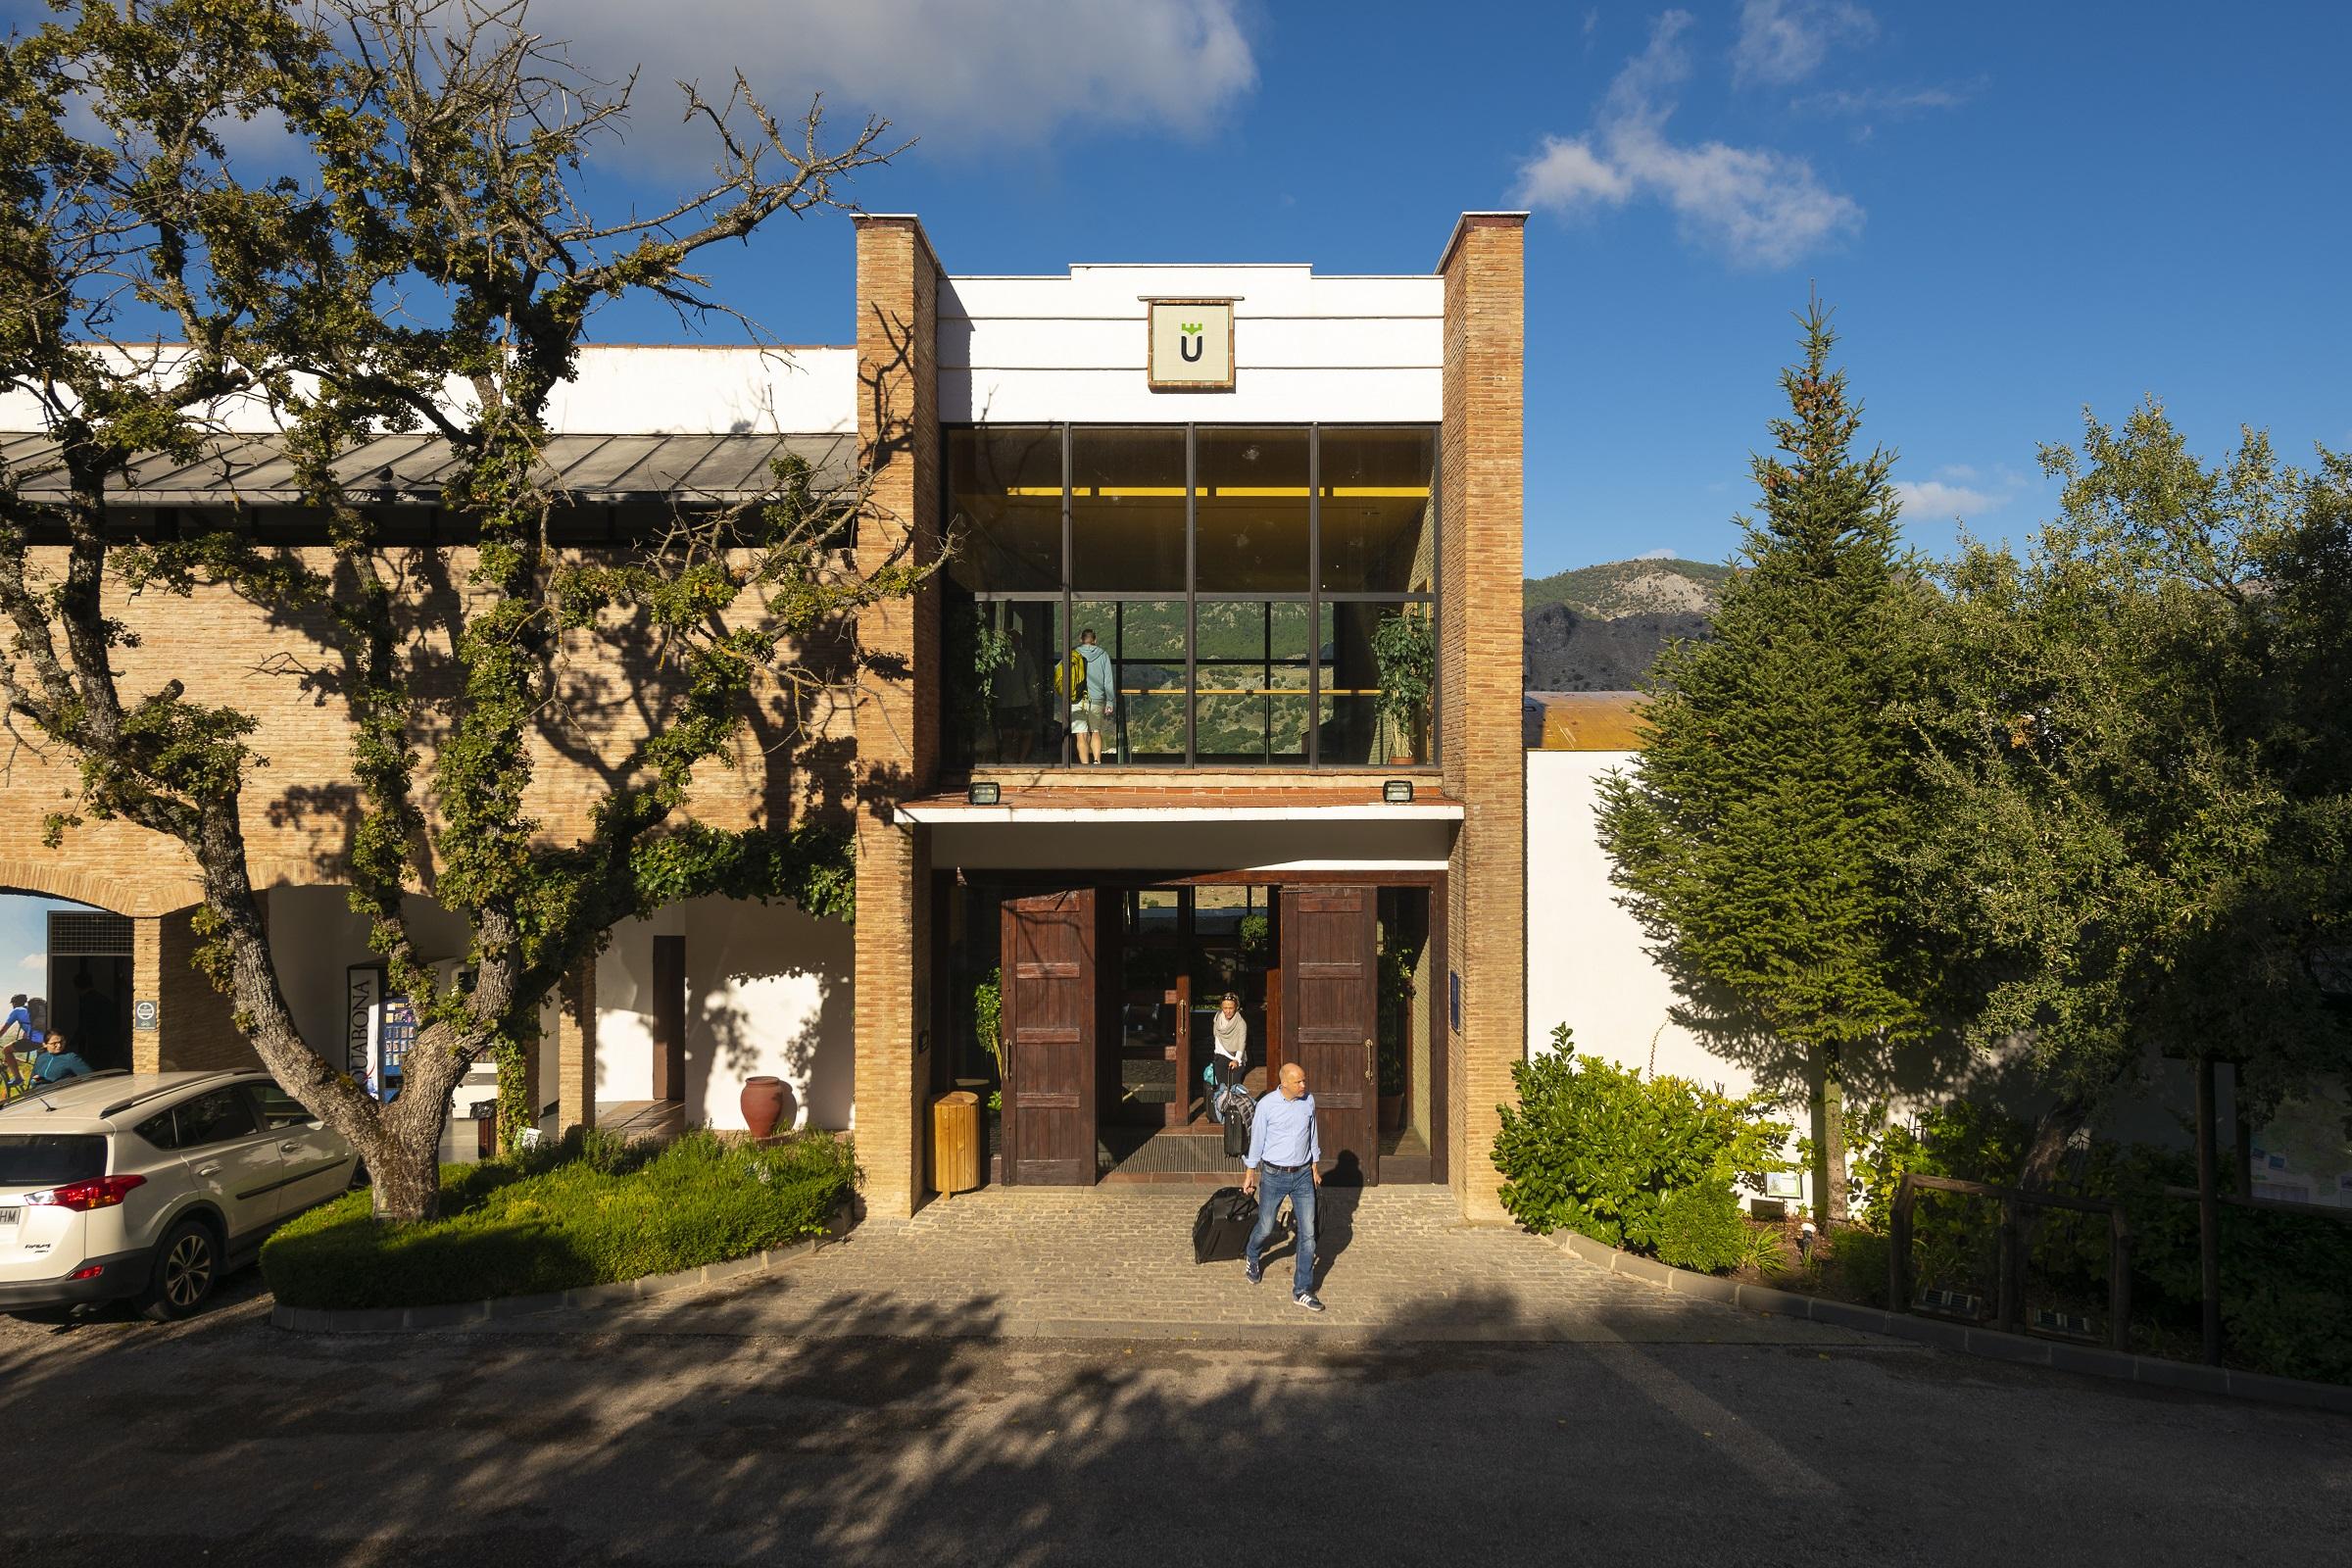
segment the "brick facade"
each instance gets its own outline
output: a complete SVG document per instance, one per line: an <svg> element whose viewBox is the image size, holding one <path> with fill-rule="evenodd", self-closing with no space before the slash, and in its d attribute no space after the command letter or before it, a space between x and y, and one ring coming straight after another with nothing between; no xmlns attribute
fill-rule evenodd
<svg viewBox="0 0 2352 1568"><path fill-rule="evenodd" d="M1448 862L1450 962L1462 980L1462 1019L1450 1052L1450 1177L1467 1218L1502 1220L1491 1152L1498 1124L1497 1107L1512 1095L1510 1068L1525 1053L1525 778L1521 734L1523 562L1523 215L1468 215L1461 220L1440 266L1446 285L1442 505L1444 552L1440 635L1445 781L1448 795L1465 803L1466 815Z"/></svg>
<svg viewBox="0 0 2352 1568"><path fill-rule="evenodd" d="M1448 1052L1448 1173L1465 1214L1499 1218L1489 1150L1525 1038L1524 790L1520 727L1523 297L1521 219L1473 214L1457 228L1439 269L1444 288L1441 657L1444 792L1468 809L1449 858L1448 966L1461 976L1464 1021ZM796 712L770 693L729 767L705 768L690 814L727 828L819 810L853 817L858 880L854 974L856 1130L871 1212L906 1215L922 1200L931 992L932 852L927 830L895 817L894 804L937 787L944 689L941 596L931 587L859 616L858 692L837 714ZM133 601L118 591L111 606L141 637L120 656L126 692L180 675L193 696L256 713L255 749L269 760L245 802L255 883L265 889L340 881L351 808L349 731L318 626L263 612L224 592ZM250 1059L220 1000L187 966L194 868L174 845L121 823L90 823L55 852L40 845L43 816L72 803L71 765L19 753L0 797L0 885L77 899L134 916L136 996L161 999L161 1029L133 1037L138 1065L180 1067ZM912 217L862 216L857 222L857 429L873 500L855 546L861 570L906 552L933 561L942 546L939 318L944 275L926 234ZM550 841L575 840L606 788L603 770L663 709L660 669L578 645L564 664L563 714L535 744L529 803ZM563 1124L591 1122L597 1090L594 964L566 982L549 1049ZM1314 777L1254 772L1129 779L1137 787L1319 787ZM464 593L472 553L453 548L408 562L433 592ZM1101 789L1113 782L1056 770L1002 769L1009 788Z"/></svg>
<svg viewBox="0 0 2352 1568"><path fill-rule="evenodd" d="M856 706L858 910L855 937L856 1128L869 1212L910 1214L923 1196L924 1110L929 1066L916 1050L927 1039L930 874L922 829L893 820L891 803L927 789L936 771L939 735L940 607L935 586L860 615L858 644L872 672ZM920 224L910 218L865 217L857 222L858 432L861 461L871 473L873 508L858 533L859 567L869 569L906 548L920 561L936 560L939 548L939 434L936 352L940 267Z"/></svg>

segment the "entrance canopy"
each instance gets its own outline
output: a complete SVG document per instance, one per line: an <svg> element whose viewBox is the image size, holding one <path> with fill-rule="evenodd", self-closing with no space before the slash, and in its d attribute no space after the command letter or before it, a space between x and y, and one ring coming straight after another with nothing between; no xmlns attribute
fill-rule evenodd
<svg viewBox="0 0 2352 1568"><path fill-rule="evenodd" d="M959 795L927 798L899 806L897 820L931 828L933 864L979 869L1114 869L1315 871L1356 869L1444 870L1465 808L1425 788L1411 805L1384 804L1374 784L1307 789L1263 787L1004 788L997 806L975 806Z"/></svg>

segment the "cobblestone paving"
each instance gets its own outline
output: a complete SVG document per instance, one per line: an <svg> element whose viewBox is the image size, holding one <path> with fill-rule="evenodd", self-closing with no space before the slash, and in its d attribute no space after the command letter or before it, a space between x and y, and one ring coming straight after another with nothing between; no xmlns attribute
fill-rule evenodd
<svg viewBox="0 0 2352 1568"><path fill-rule="evenodd" d="M1191 1254L1192 1218L1206 1195L1200 1189L991 1190L932 1203L912 1220L866 1219L844 1240L763 1274L622 1307L506 1320L500 1332L610 1331L769 1336L882 1334L1245 1340L1302 1334L1343 1339L1847 1345L1886 1343L1846 1331L1691 1299L1594 1268L1548 1242L1512 1228L1464 1225L1445 1189L1400 1187L1323 1191L1320 1291L1329 1312L1315 1316L1292 1304L1289 1240L1271 1248L1264 1283L1250 1287L1239 1262L1196 1265Z"/></svg>

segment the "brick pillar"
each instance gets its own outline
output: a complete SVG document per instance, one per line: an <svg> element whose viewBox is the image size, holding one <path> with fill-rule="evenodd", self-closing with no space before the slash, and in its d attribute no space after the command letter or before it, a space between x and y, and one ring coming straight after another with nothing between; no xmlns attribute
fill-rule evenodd
<svg viewBox="0 0 2352 1568"><path fill-rule="evenodd" d="M133 972L132 991L134 1004L140 1001L159 1002L162 996L162 916L147 915L132 918ZM171 1021L158 1007L158 1028L142 1031L134 1025L131 1038L131 1065L134 1072L148 1073L162 1070L163 1036Z"/></svg>
<svg viewBox="0 0 2352 1568"><path fill-rule="evenodd" d="M1526 1052L1525 767L1521 734L1523 566L1523 214L1469 214L1459 221L1440 266L1446 302L1443 384L1441 672L1445 783L1467 809L1449 859L1449 963L1462 977L1462 1025L1449 1042L1449 1176L1467 1219L1503 1221L1491 1154L1501 1103L1511 1097L1510 1068Z"/></svg>
<svg viewBox="0 0 2352 1568"><path fill-rule="evenodd" d="M596 959L590 956L582 960L562 983L553 1048L558 1057L558 1135L574 1127L594 1127L597 1082L596 1046Z"/></svg>
<svg viewBox="0 0 2352 1568"><path fill-rule="evenodd" d="M920 830L892 820L891 804L927 789L936 773L941 695L937 686L940 611L936 587L927 585L911 599L876 606L858 617L859 651L908 671L906 678L870 676L854 712L857 751L857 919L855 928L856 1136L869 1211L884 1215L909 1214L922 1198L927 1064L916 1057L929 993L929 856ZM858 219L857 288L860 457L872 473L871 508L859 523L858 557L861 569L878 565L908 540L919 562L937 559L940 532L937 354L938 263L918 220L907 217L867 216Z"/></svg>

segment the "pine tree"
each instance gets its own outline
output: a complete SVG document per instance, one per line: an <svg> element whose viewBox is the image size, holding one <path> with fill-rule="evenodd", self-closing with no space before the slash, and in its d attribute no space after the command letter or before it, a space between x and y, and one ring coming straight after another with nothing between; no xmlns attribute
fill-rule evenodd
<svg viewBox="0 0 2352 1568"><path fill-rule="evenodd" d="M1740 518L1743 567L1724 588L1711 641L1674 644L1653 669L1643 710L1644 747L1634 766L1605 783L1599 827L1619 884L1680 990L1679 1015L1724 1055L1749 1063L1762 1087L1812 1104L1817 1214L1845 1217L1842 1102L1849 1083L1885 1061L1889 1047L1925 1029L1916 945L1901 935L1901 905L1886 854L1904 838L1912 777L1906 734L1891 710L1901 694L1917 578L1898 544L1889 452L1853 456L1861 410L1829 361L1836 335L1818 299L1803 316L1803 361L1781 374L1790 413L1770 424L1777 451L1751 458L1761 516Z"/></svg>

